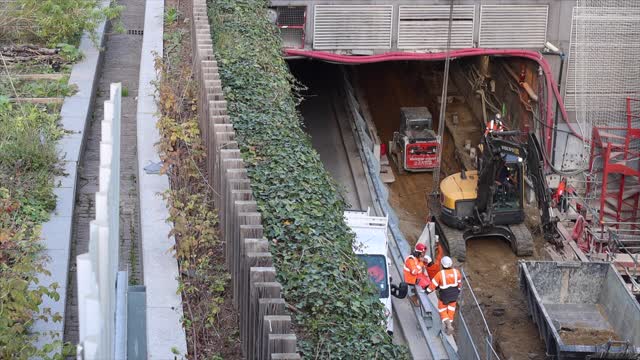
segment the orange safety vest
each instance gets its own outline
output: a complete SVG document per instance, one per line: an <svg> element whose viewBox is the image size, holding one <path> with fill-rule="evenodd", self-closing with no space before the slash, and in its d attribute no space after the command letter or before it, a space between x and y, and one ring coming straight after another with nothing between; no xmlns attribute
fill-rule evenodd
<svg viewBox="0 0 640 360"><path fill-rule="evenodd" d="M412 285L416 284L418 274L422 272L424 268L424 264L422 260L416 258L412 255L410 255L405 259L404 272L404 281L409 284Z"/></svg>
<svg viewBox="0 0 640 360"><path fill-rule="evenodd" d="M503 129L502 123L499 121L495 120L491 120L486 126L485 135L491 132L496 131L502 131Z"/></svg>
<svg viewBox="0 0 640 360"><path fill-rule="evenodd" d="M446 304L457 300L461 286L462 277L460 271L457 269L452 268L448 269L444 269L437 273L433 279L429 288L432 291L439 287L440 292L439 293L441 301Z"/></svg>

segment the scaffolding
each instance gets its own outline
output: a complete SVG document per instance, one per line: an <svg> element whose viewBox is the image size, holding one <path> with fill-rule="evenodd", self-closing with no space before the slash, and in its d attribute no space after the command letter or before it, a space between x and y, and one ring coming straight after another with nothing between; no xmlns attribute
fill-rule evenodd
<svg viewBox="0 0 640 360"><path fill-rule="evenodd" d="M588 135L591 128L596 126L625 127L625 99L629 97L637 97L640 86L640 67L637 62L640 57L640 43L637 38L640 33L640 1L634 0L577 0L577 5L574 10L573 29L573 50L575 78L575 89L576 119L582 131ZM633 128L640 128L640 118L633 123ZM636 108L631 110L640 110L640 103L635 103Z"/></svg>

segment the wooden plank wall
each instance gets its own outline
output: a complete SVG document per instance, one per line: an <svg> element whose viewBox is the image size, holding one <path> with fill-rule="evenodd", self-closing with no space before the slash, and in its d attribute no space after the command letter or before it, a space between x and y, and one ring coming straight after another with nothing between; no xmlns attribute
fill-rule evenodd
<svg viewBox="0 0 640 360"><path fill-rule="evenodd" d="M234 304L240 315L240 334L245 358L262 360L281 359L300 359L296 346L296 336L291 329L291 317L286 311L285 301L282 297L282 286L276 280L276 274L267 240L263 238L262 219L257 207L235 137L235 132L227 111L213 48L207 12L206 0L193 0L192 32L193 65L194 77L199 86L199 100L198 117L204 143L207 149L207 172L208 180L215 190L215 205L218 211L221 236L225 244L226 263L231 274Z"/></svg>

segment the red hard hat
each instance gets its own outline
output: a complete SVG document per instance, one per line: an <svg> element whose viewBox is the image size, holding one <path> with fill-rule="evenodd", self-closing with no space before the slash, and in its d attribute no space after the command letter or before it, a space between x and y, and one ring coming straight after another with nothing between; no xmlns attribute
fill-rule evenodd
<svg viewBox="0 0 640 360"><path fill-rule="evenodd" d="M426 246L422 243L417 243L415 247L415 251L422 252L424 252L426 250Z"/></svg>

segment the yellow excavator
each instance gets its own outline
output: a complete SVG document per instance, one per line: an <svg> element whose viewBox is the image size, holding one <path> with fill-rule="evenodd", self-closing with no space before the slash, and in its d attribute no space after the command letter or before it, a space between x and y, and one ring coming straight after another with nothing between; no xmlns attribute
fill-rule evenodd
<svg viewBox="0 0 640 360"><path fill-rule="evenodd" d="M544 177L541 148L534 134L524 134L519 131L503 131L485 134L481 143L477 166L477 170L465 171L448 176L440 184L440 215L436 222L450 255L461 261L465 261L466 249L466 241L479 237L501 237L509 242L514 252L519 256L528 256L533 254L533 237L524 222L525 174L533 184L541 217L542 229L547 240L553 243L557 236L556 225L557 219L553 217L550 205L550 194ZM526 135L527 142L520 141Z"/></svg>

